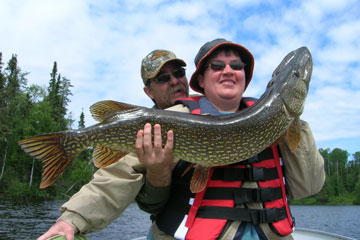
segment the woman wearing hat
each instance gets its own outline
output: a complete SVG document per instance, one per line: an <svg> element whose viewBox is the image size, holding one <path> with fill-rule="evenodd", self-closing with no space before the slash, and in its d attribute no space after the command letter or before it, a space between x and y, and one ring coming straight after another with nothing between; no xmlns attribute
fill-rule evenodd
<svg viewBox="0 0 360 240"><path fill-rule="evenodd" d="M147 239L292 239L291 234L295 225L288 203L288 199L300 198L315 194L321 190L325 179L324 166L324 161L316 148L314 139L308 124L302 120L301 125L301 141L298 149L291 153L285 135L278 144L274 143L259 154L245 161L227 166L211 168L206 186L202 191L195 193L190 192L190 180L195 168L183 175L190 163L178 159L172 173L172 183L167 188L157 189L145 184L137 197L137 202L142 209L152 214L154 221ZM195 114L220 115L240 111L252 105L257 99L242 97L251 80L254 67L254 59L251 53L241 45L222 39L215 39L202 46L195 58L196 69L190 81L191 88L205 96L192 97L181 100L172 110L186 111ZM163 196L168 202L164 205L162 200L157 203L149 200L151 195ZM173 136L176 142L176 131Z"/></svg>

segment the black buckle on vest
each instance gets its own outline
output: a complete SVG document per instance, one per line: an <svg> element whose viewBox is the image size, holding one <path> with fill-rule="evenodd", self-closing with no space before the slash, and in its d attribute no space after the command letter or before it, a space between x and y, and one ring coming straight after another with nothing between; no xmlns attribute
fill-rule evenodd
<svg viewBox="0 0 360 240"><path fill-rule="evenodd" d="M253 202L262 202L261 199L261 189L253 189L241 188L243 189L238 189L235 191L234 192L234 200L236 205L244 203Z"/></svg>
<svg viewBox="0 0 360 240"><path fill-rule="evenodd" d="M273 208L271 209L261 209L263 210L255 209L249 209L250 216L251 222L255 225L257 225L261 223L266 223L278 221L279 219L283 219L285 217L283 211L284 213L284 208L280 209Z"/></svg>
<svg viewBox="0 0 360 240"><path fill-rule="evenodd" d="M251 221L254 225L258 225L261 221L260 219L262 214L260 214L260 211L256 210L249 209L250 217Z"/></svg>
<svg viewBox="0 0 360 240"><path fill-rule="evenodd" d="M264 213L265 222L273 222L279 219L280 216L278 214L279 211L273 208L271 209L266 209Z"/></svg>
<svg viewBox="0 0 360 240"><path fill-rule="evenodd" d="M274 168L273 168L248 167L250 168L215 168L214 172L212 176L212 180L234 181L263 181L277 179L278 175L276 167Z"/></svg>
<svg viewBox="0 0 360 240"><path fill-rule="evenodd" d="M233 197L236 205L237 205L248 202L262 202L271 201L282 198L282 192L280 187L276 188L243 188L237 189L233 191Z"/></svg>
<svg viewBox="0 0 360 240"><path fill-rule="evenodd" d="M247 176L250 181L259 181L263 179L264 175L264 169L262 168L252 167L254 168L248 168L246 172Z"/></svg>

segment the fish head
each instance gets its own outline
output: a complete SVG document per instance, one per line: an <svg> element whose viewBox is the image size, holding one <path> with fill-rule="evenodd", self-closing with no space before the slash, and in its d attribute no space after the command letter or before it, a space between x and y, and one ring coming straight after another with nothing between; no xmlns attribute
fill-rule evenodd
<svg viewBox="0 0 360 240"><path fill-rule="evenodd" d="M288 114L293 117L297 117L301 115L303 111L306 97L309 89L309 85L311 77L313 64L311 54L307 47L302 47L289 53L282 61L273 73L272 78L268 85L268 88L273 88L273 92L280 95L280 97Z"/></svg>

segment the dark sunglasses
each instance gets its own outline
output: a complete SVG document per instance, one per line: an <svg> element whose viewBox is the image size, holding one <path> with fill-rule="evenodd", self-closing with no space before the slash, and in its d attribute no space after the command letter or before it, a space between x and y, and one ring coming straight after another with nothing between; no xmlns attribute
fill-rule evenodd
<svg viewBox="0 0 360 240"><path fill-rule="evenodd" d="M179 78L181 78L185 76L185 70L184 68L180 68L170 73L166 73L159 75L152 79L157 83L162 85L169 82L171 78L171 75L178 79ZM148 78L146 86L150 85L150 79L149 80Z"/></svg>
<svg viewBox="0 0 360 240"><path fill-rule="evenodd" d="M209 64L207 67L209 67L213 70L215 71L219 71L223 70L226 66L226 65L228 65L221 61L216 61L214 62ZM246 64L240 61L234 61L229 64L232 69L235 70L240 70L244 69L244 68Z"/></svg>

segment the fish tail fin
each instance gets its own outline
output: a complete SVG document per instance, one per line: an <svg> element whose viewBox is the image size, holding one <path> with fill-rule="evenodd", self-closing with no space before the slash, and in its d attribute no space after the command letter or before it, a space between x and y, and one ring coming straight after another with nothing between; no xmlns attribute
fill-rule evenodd
<svg viewBox="0 0 360 240"><path fill-rule="evenodd" d="M18 143L24 152L37 159L42 161L44 165L42 173L42 180L40 186L40 190L49 186L59 177L66 167L70 164L73 159L78 153L71 154L70 156L66 153L63 146L60 141L64 133L60 132L56 133L41 135L21 140Z"/></svg>

